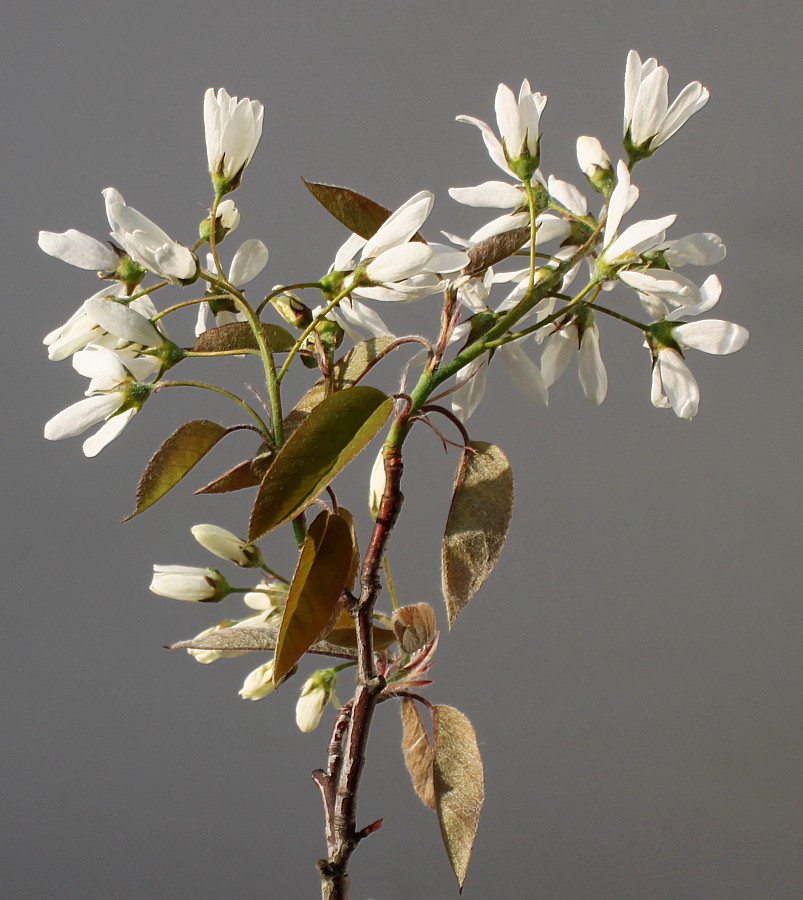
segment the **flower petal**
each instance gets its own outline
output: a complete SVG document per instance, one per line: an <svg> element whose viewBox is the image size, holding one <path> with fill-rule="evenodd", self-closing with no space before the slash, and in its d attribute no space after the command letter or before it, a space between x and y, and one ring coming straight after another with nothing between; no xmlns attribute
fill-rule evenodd
<svg viewBox="0 0 803 900"><path fill-rule="evenodd" d="M69 264L87 270L112 270L117 268L118 258L110 246L104 244L92 237L73 229L69 229L63 233L56 233L44 231L39 232L38 245L44 252Z"/></svg>
<svg viewBox="0 0 803 900"><path fill-rule="evenodd" d="M749 332L743 327L737 324L721 320L711 319L681 324L673 330L673 336L681 345L716 355L726 355L736 352L744 347L749 338Z"/></svg>
<svg viewBox="0 0 803 900"><path fill-rule="evenodd" d="M252 239L244 242L237 250L231 264L229 272L229 281L236 286L241 286L248 283L258 276L267 264L269 257L269 251L266 245L259 239Z"/></svg>

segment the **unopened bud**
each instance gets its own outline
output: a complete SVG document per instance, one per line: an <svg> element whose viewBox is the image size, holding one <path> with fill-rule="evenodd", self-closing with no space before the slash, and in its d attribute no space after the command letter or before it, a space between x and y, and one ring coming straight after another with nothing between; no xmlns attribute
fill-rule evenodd
<svg viewBox="0 0 803 900"><path fill-rule="evenodd" d="M218 602L230 593L230 588L226 580L220 573L213 569L175 565L163 566L155 565L150 590L160 596L193 602Z"/></svg>
<svg viewBox="0 0 803 900"><path fill-rule="evenodd" d="M577 141L577 156L578 164L593 188L607 197L615 184L615 177L610 159L597 138L588 136L580 136Z"/></svg>
<svg viewBox="0 0 803 900"><path fill-rule="evenodd" d="M272 299L271 303L287 323L301 330L307 327L312 321L313 317L311 309L304 304L296 295L290 292L285 292Z"/></svg>
<svg viewBox="0 0 803 900"><path fill-rule="evenodd" d="M313 731L319 723L324 709L328 701L334 698L334 692L337 682L337 676L334 669L316 671L302 686L301 694L296 707L296 722L299 729L305 733Z"/></svg>
<svg viewBox="0 0 803 900"><path fill-rule="evenodd" d="M262 559L259 549L224 529L214 525L202 524L191 527L191 532L200 545L220 558L233 562L242 567L252 567L261 565Z"/></svg>
<svg viewBox="0 0 803 900"><path fill-rule="evenodd" d="M428 603L419 603L412 605L404 606L395 610L392 617L392 626L402 648L408 654L420 649L432 640L436 632L436 621L433 608Z"/></svg>

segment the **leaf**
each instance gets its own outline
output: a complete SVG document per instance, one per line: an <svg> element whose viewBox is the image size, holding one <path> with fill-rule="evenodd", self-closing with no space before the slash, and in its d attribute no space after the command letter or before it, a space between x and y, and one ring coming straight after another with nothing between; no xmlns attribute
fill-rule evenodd
<svg viewBox="0 0 803 900"><path fill-rule="evenodd" d="M433 733L434 753L433 766L436 809L444 845L461 892L472 850L484 797L484 782L482 761L474 729L467 717L453 707L438 705L433 708Z"/></svg>
<svg viewBox="0 0 803 900"><path fill-rule="evenodd" d="M523 227L496 235L479 242L467 251L469 259L469 263L463 271L465 275L473 276L479 274L499 262L509 257L521 248L530 238L530 227Z"/></svg>
<svg viewBox="0 0 803 900"><path fill-rule="evenodd" d="M353 590L360 567L361 558L358 544L358 540L354 518L350 511L343 507L339 507L338 514L348 523L352 539L353 549L351 564L347 579L346 586L349 590Z"/></svg>
<svg viewBox="0 0 803 900"><path fill-rule="evenodd" d="M351 650L356 650L357 644L357 635L354 621L347 611L343 609L331 630L325 636L328 643ZM372 629L374 650L381 651L387 649L397 640L394 632L381 626L374 625Z"/></svg>
<svg viewBox="0 0 803 900"><path fill-rule="evenodd" d="M250 325L246 322L234 322L210 329L198 336L192 348L193 352L234 351L259 351L259 345ZM262 330L270 349L274 352L288 352L295 344L295 339L287 330L280 326L274 324L262 323Z"/></svg>
<svg viewBox="0 0 803 900"><path fill-rule="evenodd" d="M332 381L334 390L341 390L352 385L356 380L362 376L370 364L389 346L397 339L392 336L385 335L370 338L357 344L332 366Z"/></svg>
<svg viewBox="0 0 803 900"><path fill-rule="evenodd" d="M262 444L256 456L241 463L211 482L195 491L196 494L208 494L229 492L251 487L255 487L260 484L270 464L273 454L266 444Z"/></svg>
<svg viewBox="0 0 803 900"><path fill-rule="evenodd" d="M160 445L148 463L140 479L136 492L136 506L134 512L121 521L127 521L150 507L180 481L212 448L227 432L226 428L214 422L202 419L188 422L182 425Z"/></svg>
<svg viewBox="0 0 803 900"><path fill-rule="evenodd" d="M335 617L351 564L352 548L351 532L346 521L338 515L324 510L318 515L309 528L290 587L278 637L274 668L274 682L278 684L311 646L325 633Z"/></svg>
<svg viewBox="0 0 803 900"><path fill-rule="evenodd" d="M433 750L419 714L416 702L408 698L402 698L400 711L402 724L402 748L405 765L410 775L414 791L423 804L430 809L436 809L433 764Z"/></svg>
<svg viewBox="0 0 803 900"><path fill-rule="evenodd" d="M319 203L339 221L352 231L367 240L372 237L391 214L391 211L372 200L350 189L327 184L311 182L302 178L305 185Z"/></svg>
<svg viewBox="0 0 803 900"><path fill-rule="evenodd" d="M167 649L191 649L228 651L264 651L275 650L279 630L266 626L241 626L221 629L204 636L182 641L169 645ZM341 657L346 656L356 657L356 652L341 646L336 646L327 641L317 641L308 649L313 652Z"/></svg>
<svg viewBox="0 0 803 900"><path fill-rule="evenodd" d="M509 463L500 449L491 443L471 441L463 455L456 477L453 496L442 545L442 589L446 604L450 629L460 611L477 591L494 568L503 547L512 512L513 500L513 476Z"/></svg>
<svg viewBox="0 0 803 900"><path fill-rule="evenodd" d="M265 475L258 492L251 516L248 542L254 542L276 527L293 518L305 509L343 468L364 448L383 426L393 408L393 400L374 387L357 386L333 394L315 407L287 440Z"/></svg>

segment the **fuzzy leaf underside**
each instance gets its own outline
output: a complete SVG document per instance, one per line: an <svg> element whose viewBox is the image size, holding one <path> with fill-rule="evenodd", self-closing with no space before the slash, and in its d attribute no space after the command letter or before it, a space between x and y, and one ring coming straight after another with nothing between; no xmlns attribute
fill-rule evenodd
<svg viewBox="0 0 803 900"><path fill-rule="evenodd" d="M400 709L402 725L402 748L405 765L410 775L414 791L423 804L429 809L436 810L433 764L434 760L432 747L420 717L416 702L408 698L402 698Z"/></svg>
<svg viewBox="0 0 803 900"><path fill-rule="evenodd" d="M248 322L235 322L209 329L198 336L192 348L193 352L240 352L259 351L259 344ZM295 345L295 338L285 329L272 323L262 323L262 330L270 350L274 352L288 352Z"/></svg>
<svg viewBox="0 0 803 900"><path fill-rule="evenodd" d="M450 628L459 613L474 595L492 571L501 553L512 514L513 502L513 479L511 467L501 450L496 445L472 440L463 455L456 477L453 496L442 545L442 590L446 604Z"/></svg>
<svg viewBox="0 0 803 900"><path fill-rule="evenodd" d="M136 509L122 521L127 521L152 506L184 477L215 445L228 432L225 427L211 421L201 419L184 423L160 445L148 463L140 479L136 492Z"/></svg>
<svg viewBox="0 0 803 900"><path fill-rule="evenodd" d="M433 738L434 748L433 767L436 808L442 836L447 855L461 891L472 851L484 797L484 779L482 761L474 729L467 717L453 707L438 705L433 708Z"/></svg>
<svg viewBox="0 0 803 900"><path fill-rule="evenodd" d="M229 651L275 651L279 630L266 626L240 626L221 629L204 636L174 643L167 649L188 649ZM356 652L347 647L333 644L329 641L317 641L307 649L319 654L329 654L335 656L351 655L356 658Z"/></svg>
<svg viewBox="0 0 803 900"><path fill-rule="evenodd" d="M530 227L523 227L496 235L479 242L466 251L469 258L469 264L462 270L465 275L474 276L483 272L488 268L516 253L530 238Z"/></svg>

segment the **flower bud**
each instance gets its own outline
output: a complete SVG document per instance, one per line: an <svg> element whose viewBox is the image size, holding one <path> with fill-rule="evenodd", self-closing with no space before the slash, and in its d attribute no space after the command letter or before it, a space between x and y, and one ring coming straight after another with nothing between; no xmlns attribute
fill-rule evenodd
<svg viewBox="0 0 803 900"><path fill-rule="evenodd" d="M242 567L251 567L258 566L263 562L259 549L239 538L227 530L211 524L201 524L192 527L191 532L200 545L218 557L232 562Z"/></svg>
<svg viewBox="0 0 803 900"><path fill-rule="evenodd" d="M597 138L588 136L580 136L577 141L577 157L578 163L592 187L597 191L607 196L613 188L615 181L612 165L610 159Z"/></svg>
<svg viewBox="0 0 803 900"><path fill-rule="evenodd" d="M434 636L436 632L436 621L434 611L428 603L419 603L413 605L403 606L394 611L392 618L392 626L402 648L407 654L412 653L426 645Z"/></svg>
<svg viewBox="0 0 803 900"><path fill-rule="evenodd" d="M215 239L216 243L222 242L226 235L236 229L240 222L240 214L233 200L228 199L223 201L218 205L215 222ZM210 240L211 225L210 221L212 217L208 216L199 223L198 229L199 237L206 242Z"/></svg>
<svg viewBox="0 0 803 900"><path fill-rule="evenodd" d="M316 671L302 686L301 694L296 707L296 722L299 729L306 734L313 731L318 725L324 709L328 701L333 698L337 680L336 672L332 669Z"/></svg>
<svg viewBox="0 0 803 900"><path fill-rule="evenodd" d="M224 577L214 569L174 565L163 566L155 565L150 590L160 596L193 602L219 602L230 592L230 588Z"/></svg>
<svg viewBox="0 0 803 900"><path fill-rule="evenodd" d="M263 698L269 694L276 688L273 680L274 660L271 659L248 674L240 691L239 695L244 699L255 701Z"/></svg>
<svg viewBox="0 0 803 900"><path fill-rule="evenodd" d="M384 466L384 456L381 448L373 465L370 477L369 488L369 507L371 515L374 519L377 517L382 497L384 493L386 481Z"/></svg>
<svg viewBox="0 0 803 900"><path fill-rule="evenodd" d="M301 330L307 327L312 321L313 316L311 310L294 293L286 292L272 299L271 302L274 307L287 323Z"/></svg>

